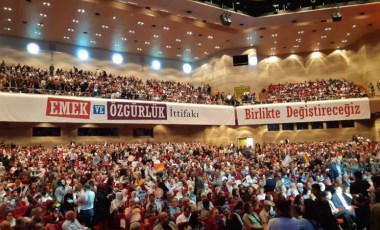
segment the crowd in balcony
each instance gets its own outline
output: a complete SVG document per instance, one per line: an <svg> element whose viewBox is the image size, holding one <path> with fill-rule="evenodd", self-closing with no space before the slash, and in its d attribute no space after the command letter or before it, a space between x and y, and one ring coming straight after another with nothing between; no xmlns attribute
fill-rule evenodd
<svg viewBox="0 0 380 230"><path fill-rule="evenodd" d="M273 143L244 147L237 147L233 145L219 146L197 143L116 143L82 144L73 142L51 148L8 145L4 142L0 148L0 174L1 178L0 189L0 229L179 229L204 229L208 230L227 229L283 229L284 224L289 230L308 229L380 229L379 221L380 217L380 143L357 136L350 141L321 141L293 143L287 139L278 143Z"/></svg>
<svg viewBox="0 0 380 230"><path fill-rule="evenodd" d="M40 68L24 65L8 65L3 61L0 67L0 91L6 92L27 93L73 96L95 97L104 98L116 98L151 101L161 101L185 103L229 105L236 106L243 104L275 103L324 100L332 100L337 99L367 97L365 91L353 83L338 79L321 80L298 83L286 83L272 84L261 91L267 95L266 99L259 101L255 93L245 92L239 99L232 93L217 92L213 96L211 93L211 85L205 84L197 87L189 83L151 79L145 81L132 76L122 76L110 74L98 69L94 72L81 70L75 67L69 70L57 69L52 65L48 68Z"/></svg>

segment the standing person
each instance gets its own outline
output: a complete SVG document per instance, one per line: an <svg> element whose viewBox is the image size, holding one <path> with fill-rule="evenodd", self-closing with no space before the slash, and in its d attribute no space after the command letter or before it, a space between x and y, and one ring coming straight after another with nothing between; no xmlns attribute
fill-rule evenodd
<svg viewBox="0 0 380 230"><path fill-rule="evenodd" d="M78 209L78 221L82 224L91 229L92 228L92 224L94 213L94 207L95 193L91 190L91 186L89 184L85 184L84 187L85 191L80 195L77 201Z"/></svg>
<svg viewBox="0 0 380 230"><path fill-rule="evenodd" d="M272 219L269 221L266 229L269 230L283 230L285 225L287 230L299 230L299 225L298 221L294 218L291 217L290 212L290 205L288 201L284 198L280 197L276 200L275 205L275 210L277 214L277 217Z"/></svg>
<svg viewBox="0 0 380 230"><path fill-rule="evenodd" d="M321 189L320 184L312 184L312 193L315 197L315 206L318 213L316 214L317 218L317 219L325 230L335 230L339 229L339 226L335 217L332 213L329 202L328 201L323 195Z"/></svg>
<svg viewBox="0 0 380 230"><path fill-rule="evenodd" d="M352 200L353 204L358 208L355 209L356 221L359 230L365 228L369 229L370 217L370 205L369 207L370 200L369 195L367 190L371 187L367 180L363 180L363 176L362 172L358 171L354 171L354 177L355 181L350 185L350 192L353 198Z"/></svg>

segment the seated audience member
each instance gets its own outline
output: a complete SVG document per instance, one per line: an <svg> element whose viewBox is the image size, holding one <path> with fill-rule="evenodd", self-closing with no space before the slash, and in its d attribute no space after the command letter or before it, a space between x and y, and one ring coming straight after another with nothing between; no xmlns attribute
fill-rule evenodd
<svg viewBox="0 0 380 230"><path fill-rule="evenodd" d="M343 227L345 230L349 230L353 228L354 219L353 218L352 214L348 211L344 209L338 210L340 209L336 208L332 200L332 196L330 191L327 191L326 194L326 198L328 202L331 209L332 214L337 218L339 218L343 219Z"/></svg>
<svg viewBox="0 0 380 230"><path fill-rule="evenodd" d="M11 230L11 223L9 221L5 220L1 222L0 225L0 229L3 230Z"/></svg>
<svg viewBox="0 0 380 230"><path fill-rule="evenodd" d="M228 205L226 205L222 207L223 215L224 213L225 224L225 228L228 229L238 230L242 230L244 225L239 215L235 213L231 212Z"/></svg>
<svg viewBox="0 0 380 230"><path fill-rule="evenodd" d="M222 217L219 213L218 209L215 207L211 209L209 217L207 220L206 225L206 229L209 230L214 230L225 229L225 224Z"/></svg>
<svg viewBox="0 0 380 230"><path fill-rule="evenodd" d="M202 202L202 204L203 202L201 211L200 216L201 218L208 217L210 213L211 208L210 206L211 202L207 199L204 199Z"/></svg>
<svg viewBox="0 0 380 230"><path fill-rule="evenodd" d="M244 208L245 213L244 214L242 220L246 229L262 229L263 227L263 223L260 217L256 212L255 214L254 208L252 204L248 202L249 203L245 203Z"/></svg>
<svg viewBox="0 0 380 230"><path fill-rule="evenodd" d="M263 203L263 208L259 214L259 216L262 221L263 226L266 226L268 223L271 217L274 216L272 212L271 214L271 209L275 206L273 202L268 200L265 200Z"/></svg>
<svg viewBox="0 0 380 230"><path fill-rule="evenodd" d="M176 230L178 229L176 224L173 222L169 220L169 215L167 213L163 212L161 212L158 216L158 224L152 229L155 230Z"/></svg>
<svg viewBox="0 0 380 230"><path fill-rule="evenodd" d="M316 205L317 214L318 220L321 224L323 228L328 229L335 230L339 229L339 226L337 221L334 215L333 214L329 204L329 201L324 197L319 184L312 184L312 193L315 198L314 200Z"/></svg>
<svg viewBox="0 0 380 230"><path fill-rule="evenodd" d="M86 227L81 225L77 219L76 220L75 215L73 211L69 211L65 213L65 219L66 219L62 225L62 230L87 230L90 229Z"/></svg>
<svg viewBox="0 0 380 230"><path fill-rule="evenodd" d="M349 202L349 198L344 194L342 193L342 189L341 187L337 187L335 188L335 192L332 196L331 200L336 208L339 210L345 210L349 212L353 218L355 217L355 213L353 209L353 208Z"/></svg>
<svg viewBox="0 0 380 230"><path fill-rule="evenodd" d="M170 214L173 215L177 213L180 213L181 211L181 210L178 206L179 202L177 198L173 198L171 202L169 207L170 209Z"/></svg>
<svg viewBox="0 0 380 230"><path fill-rule="evenodd" d="M189 221L189 225L188 226L186 229L187 230L205 230L206 228L205 224L202 222L198 213L193 213L190 217Z"/></svg>
<svg viewBox="0 0 380 230"><path fill-rule="evenodd" d="M6 216L6 220L11 224L11 227L14 227L16 224L16 218L15 220L13 212L8 212Z"/></svg>
<svg viewBox="0 0 380 230"><path fill-rule="evenodd" d="M191 211L191 207L187 205L185 207L184 205L183 211L184 209L183 213L178 216L176 220L176 224L178 225L179 223L188 222L190 218L191 214L192 215Z"/></svg>
<svg viewBox="0 0 380 230"><path fill-rule="evenodd" d="M288 201L284 198L280 197L279 196L275 202L275 209L277 216L269 221L269 222L266 229L271 230L282 230L285 225L287 230L299 230L299 226L298 221L294 218L291 217L290 212L290 205Z"/></svg>

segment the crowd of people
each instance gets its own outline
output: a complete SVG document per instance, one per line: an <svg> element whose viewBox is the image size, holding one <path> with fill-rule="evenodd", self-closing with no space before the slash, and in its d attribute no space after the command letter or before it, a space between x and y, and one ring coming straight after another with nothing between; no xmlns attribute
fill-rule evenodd
<svg viewBox="0 0 380 230"><path fill-rule="evenodd" d="M366 92L357 85L351 82L347 82L346 80L336 79L331 79L327 80L307 81L301 83L295 83L273 84L269 85L268 89L264 89L267 93L267 103L297 102L304 101L332 100L350 98L358 98L367 97Z"/></svg>
<svg viewBox="0 0 380 230"><path fill-rule="evenodd" d="M380 195L380 143L356 137L349 141L322 141L293 143L289 140L246 147L237 147L232 144L224 146L216 146L198 143L116 143L82 144L73 142L50 149L28 146L24 147L3 145L0 149L0 177L0 210L0 229L47 229L54 224L61 223L62 229L120 229L120 223L124 229L204 229L208 230L227 229L266 229L270 230L287 229L348 229L380 229L379 221ZM24 206L26 211L20 215L20 211Z"/></svg>
<svg viewBox="0 0 380 230"><path fill-rule="evenodd" d="M227 105L237 106L241 104L279 103L288 102L327 100L349 98L367 97L365 91L353 83L338 79L310 81L299 83L293 83L273 84L268 86L268 88L263 90L267 95L267 99L258 101L255 93L246 92L239 98L230 93L218 92L213 95L211 93L211 86L207 84L197 87L189 83L151 79L145 81L132 76L117 76L98 69L94 72L81 70L75 67L69 70L57 69L52 65L48 68L40 68L24 65L8 65L3 61L0 66L0 91L7 92L42 94L107 98L115 98L139 100L152 101L162 101L184 103Z"/></svg>

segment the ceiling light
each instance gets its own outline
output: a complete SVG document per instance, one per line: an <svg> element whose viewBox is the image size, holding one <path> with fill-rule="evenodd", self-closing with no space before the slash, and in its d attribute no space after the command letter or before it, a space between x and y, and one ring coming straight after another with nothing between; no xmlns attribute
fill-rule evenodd
<svg viewBox="0 0 380 230"><path fill-rule="evenodd" d="M177 42L181 42L181 39L177 38L176 41Z"/></svg>
<svg viewBox="0 0 380 230"><path fill-rule="evenodd" d="M154 34L153 37L155 38L159 38L159 35Z"/></svg>
<svg viewBox="0 0 380 230"><path fill-rule="evenodd" d="M271 50L276 50L276 48L274 47L272 47Z"/></svg>
<svg viewBox="0 0 380 230"><path fill-rule="evenodd" d="M303 31L298 31L298 34L303 34L305 32Z"/></svg>
<svg viewBox="0 0 380 230"><path fill-rule="evenodd" d="M163 27L163 30L169 30L169 27Z"/></svg>
<svg viewBox="0 0 380 230"><path fill-rule="evenodd" d="M205 55L209 55L209 53L208 52L204 52Z"/></svg>
<svg viewBox="0 0 380 230"><path fill-rule="evenodd" d="M200 59L198 57L194 57L195 61L196 60Z"/></svg>
<svg viewBox="0 0 380 230"><path fill-rule="evenodd" d="M190 64L186 63L184 63L182 68L184 73L186 74L190 74L192 70L192 66Z"/></svg>
<svg viewBox="0 0 380 230"><path fill-rule="evenodd" d="M27 49L29 53L33 54L37 54L41 51L40 50L39 46L35 43L30 43L27 45Z"/></svg>
<svg viewBox="0 0 380 230"><path fill-rule="evenodd" d="M8 18L7 21L10 22L11 22L11 18Z"/></svg>
<svg viewBox="0 0 380 230"><path fill-rule="evenodd" d="M40 17L42 17L46 18L48 16L46 14L40 13Z"/></svg>
<svg viewBox="0 0 380 230"><path fill-rule="evenodd" d="M115 20L116 20L116 16L113 16L112 19Z"/></svg>
<svg viewBox="0 0 380 230"><path fill-rule="evenodd" d="M246 38L248 39L246 40L250 40L254 38L250 36Z"/></svg>
<svg viewBox="0 0 380 230"><path fill-rule="evenodd" d="M321 57L321 53L319 52L313 52L312 54L312 58L315 59L316 58L320 58Z"/></svg>
<svg viewBox="0 0 380 230"><path fill-rule="evenodd" d="M129 34L130 33L134 34L136 32L133 30L129 30Z"/></svg>
<svg viewBox="0 0 380 230"><path fill-rule="evenodd" d="M103 35L99 33L94 34L98 37L101 37Z"/></svg>
<svg viewBox="0 0 380 230"><path fill-rule="evenodd" d="M159 70L161 68L161 64L160 61L156 60L153 60L151 64L151 67L155 70Z"/></svg>
<svg viewBox="0 0 380 230"><path fill-rule="evenodd" d="M326 26L325 31L331 31L333 29L331 27L327 27Z"/></svg>
<svg viewBox="0 0 380 230"><path fill-rule="evenodd" d="M277 44L277 41L274 41L274 44Z"/></svg>
<svg viewBox="0 0 380 230"><path fill-rule="evenodd" d="M192 33L193 32L189 31L188 30L187 35L192 35Z"/></svg>
<svg viewBox="0 0 380 230"><path fill-rule="evenodd" d="M50 3L48 2L43 2L43 5L46 6L50 6Z"/></svg>
<svg viewBox="0 0 380 230"><path fill-rule="evenodd" d="M278 36L277 32L276 34L272 34L272 37L277 37Z"/></svg>
<svg viewBox="0 0 380 230"><path fill-rule="evenodd" d="M89 58L89 54L87 50L81 49L77 52L77 57L81 60L87 60Z"/></svg>
<svg viewBox="0 0 380 230"><path fill-rule="evenodd" d="M202 46L202 43L199 43L196 45L201 46Z"/></svg>
<svg viewBox="0 0 380 230"><path fill-rule="evenodd" d="M9 27L5 27L4 30L9 31L12 29Z"/></svg>
<svg viewBox="0 0 380 230"><path fill-rule="evenodd" d="M163 54L163 52L161 51L157 51L158 54Z"/></svg>
<svg viewBox="0 0 380 230"><path fill-rule="evenodd" d="M350 36L350 33L345 34L348 36Z"/></svg>
<svg viewBox="0 0 380 230"><path fill-rule="evenodd" d="M71 37L65 36L64 35L64 39L69 40L70 38Z"/></svg>
<svg viewBox="0 0 380 230"><path fill-rule="evenodd" d="M85 13L85 10L83 9L78 9L78 12L81 13Z"/></svg>
<svg viewBox="0 0 380 230"><path fill-rule="evenodd" d="M173 48L169 45L167 45L166 48L171 49L169 48Z"/></svg>
<svg viewBox="0 0 380 230"><path fill-rule="evenodd" d="M328 37L326 35L322 35L321 37L322 39L326 39Z"/></svg>
<svg viewBox="0 0 380 230"><path fill-rule="evenodd" d="M301 38L297 38L296 41L297 42L301 42L303 40Z"/></svg>
<svg viewBox="0 0 380 230"><path fill-rule="evenodd" d="M356 28L356 25L355 24L351 27Z"/></svg>
<svg viewBox="0 0 380 230"><path fill-rule="evenodd" d="M35 34L37 35L41 35L41 32L36 31Z"/></svg>
<svg viewBox="0 0 380 230"><path fill-rule="evenodd" d="M347 43L349 41L347 40L342 40L342 43Z"/></svg>
<svg viewBox="0 0 380 230"><path fill-rule="evenodd" d="M121 64L123 61L123 56L120 54L117 53L112 55L112 59L113 63L117 64Z"/></svg>
<svg viewBox="0 0 380 230"><path fill-rule="evenodd" d="M137 48L138 51L142 51L142 48Z"/></svg>
<svg viewBox="0 0 380 230"><path fill-rule="evenodd" d="M188 48L184 51L188 52L191 52L191 49Z"/></svg>
<svg viewBox="0 0 380 230"><path fill-rule="evenodd" d="M7 11L12 11L12 8L8 7L4 7L4 10Z"/></svg>
<svg viewBox="0 0 380 230"><path fill-rule="evenodd" d="M91 39L90 43L95 44L96 44L96 41L92 40Z"/></svg>
<svg viewBox="0 0 380 230"><path fill-rule="evenodd" d="M248 60L249 64L249 65L254 66L256 66L258 62L257 56L255 55L253 55L249 57L249 62Z"/></svg>
<svg viewBox="0 0 380 230"><path fill-rule="evenodd" d="M139 20L137 24L140 25L144 25L144 22L140 21Z"/></svg>
<svg viewBox="0 0 380 230"><path fill-rule="evenodd" d="M120 40L124 41L127 41L127 38L124 37Z"/></svg>
<svg viewBox="0 0 380 230"><path fill-rule="evenodd" d="M276 62L277 58L276 56L270 56L269 58L269 62L273 63Z"/></svg>
<svg viewBox="0 0 380 230"><path fill-rule="evenodd" d="M144 44L146 45L150 45L150 42L146 41L145 42Z"/></svg>
<svg viewBox="0 0 380 230"><path fill-rule="evenodd" d="M110 28L106 25L102 25L102 28L106 29Z"/></svg>
<svg viewBox="0 0 380 230"><path fill-rule="evenodd" d="M209 35L208 38L208 39L212 40L210 39L213 39L213 36Z"/></svg>
<svg viewBox="0 0 380 230"><path fill-rule="evenodd" d="M38 23L37 25L41 27L44 27L43 23Z"/></svg>
<svg viewBox="0 0 380 230"><path fill-rule="evenodd" d="M180 57L181 57L181 54L178 54L175 56Z"/></svg>
<svg viewBox="0 0 380 230"><path fill-rule="evenodd" d="M215 49L220 49L220 47L219 46L215 46Z"/></svg>
<svg viewBox="0 0 380 230"><path fill-rule="evenodd" d="M300 46L298 45L294 45L294 48L298 48Z"/></svg>
<svg viewBox="0 0 380 230"><path fill-rule="evenodd" d="M79 23L79 21L75 19L73 19L72 22L75 23Z"/></svg>
<svg viewBox="0 0 380 230"><path fill-rule="evenodd" d="M74 32L74 29L70 28L68 28L69 33L70 32Z"/></svg>

